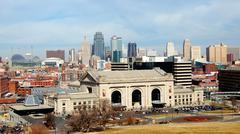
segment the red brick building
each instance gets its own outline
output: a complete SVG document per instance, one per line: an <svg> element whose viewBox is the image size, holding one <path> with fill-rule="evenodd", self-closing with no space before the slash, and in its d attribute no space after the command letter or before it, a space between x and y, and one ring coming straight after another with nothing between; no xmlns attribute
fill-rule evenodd
<svg viewBox="0 0 240 134"><path fill-rule="evenodd" d="M204 66L203 64L203 69L206 74L208 74L212 72L217 72L217 68L215 64L205 64Z"/></svg>
<svg viewBox="0 0 240 134"><path fill-rule="evenodd" d="M31 88L19 88L17 89L17 93L20 97L21 96L31 95Z"/></svg>
<svg viewBox="0 0 240 134"><path fill-rule="evenodd" d="M46 57L49 58L53 58L51 57L58 58L62 58L60 59L65 60L65 51L63 50L47 50L46 53Z"/></svg>
<svg viewBox="0 0 240 134"><path fill-rule="evenodd" d="M17 81L9 81L9 92L15 94L17 90L19 87L19 85Z"/></svg>
<svg viewBox="0 0 240 134"><path fill-rule="evenodd" d="M16 103L17 102L16 98L0 98L0 104L5 104Z"/></svg>
<svg viewBox="0 0 240 134"><path fill-rule="evenodd" d="M36 87L51 87L55 86L55 84L54 80L33 80L29 81L31 86Z"/></svg>
<svg viewBox="0 0 240 134"><path fill-rule="evenodd" d="M58 72L59 70L59 68L57 67L47 67L46 70L48 72Z"/></svg>
<svg viewBox="0 0 240 134"><path fill-rule="evenodd" d="M227 60L228 64L232 64L232 63L234 60L234 55L232 53L228 53L230 54L227 54Z"/></svg>
<svg viewBox="0 0 240 134"><path fill-rule="evenodd" d="M0 76L0 97L1 97L8 92L9 88L8 84L9 82L9 78L6 76Z"/></svg>

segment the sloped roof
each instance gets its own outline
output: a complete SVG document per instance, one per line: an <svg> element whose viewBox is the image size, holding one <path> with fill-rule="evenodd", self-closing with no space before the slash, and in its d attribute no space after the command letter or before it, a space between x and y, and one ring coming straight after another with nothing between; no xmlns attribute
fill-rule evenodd
<svg viewBox="0 0 240 134"><path fill-rule="evenodd" d="M87 92L79 92L77 93L71 93L59 94L55 94L54 97L59 98L66 98L77 99L82 98L80 99L88 98L86 99L91 98L96 98L97 96L97 95L93 93L91 94Z"/></svg>
<svg viewBox="0 0 240 134"><path fill-rule="evenodd" d="M173 78L172 74L169 74L165 72L159 68L156 68L152 70L138 70L120 71L98 71L97 74L94 72L89 72L89 74L97 80L99 80L96 82L104 83L108 83L125 82L141 82L154 81L158 81L173 80Z"/></svg>

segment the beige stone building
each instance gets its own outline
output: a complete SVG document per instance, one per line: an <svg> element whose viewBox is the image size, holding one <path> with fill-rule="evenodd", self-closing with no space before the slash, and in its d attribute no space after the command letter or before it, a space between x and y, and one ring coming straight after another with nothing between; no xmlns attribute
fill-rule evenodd
<svg viewBox="0 0 240 134"><path fill-rule="evenodd" d="M112 105L126 106L127 109L147 109L152 107L152 103L164 103L168 106L172 106L174 104L172 100L172 96L174 95L173 84L173 78L172 74L167 74L162 70L157 68L152 70L143 70L121 71L108 71L90 72L83 78L81 82L81 86L82 90L88 90L88 91L96 94L101 99L106 99L111 100Z"/></svg>
<svg viewBox="0 0 240 134"><path fill-rule="evenodd" d="M82 62L82 64L83 64L87 66L88 66L90 61L91 55L91 49L90 44L87 40L85 35L84 38L84 40L81 45L81 49L80 52L81 50L80 55L81 53L80 58Z"/></svg>
<svg viewBox="0 0 240 134"><path fill-rule="evenodd" d="M199 46L191 46L191 60L194 60L201 59L201 47Z"/></svg>
<svg viewBox="0 0 240 134"><path fill-rule="evenodd" d="M212 62L218 63L227 64L227 46L222 43L217 45L213 45L209 46L206 50L207 56L207 61Z"/></svg>
<svg viewBox="0 0 240 134"><path fill-rule="evenodd" d="M54 108L54 112L56 115L69 114L70 114L76 110L77 110L78 106L84 105L88 107L86 108L91 108L95 107L97 102L98 102L98 96L97 98L96 94L91 94L87 92L81 91L83 92L75 93L46 93L44 96L44 104L45 104Z"/></svg>
<svg viewBox="0 0 240 134"><path fill-rule="evenodd" d="M191 54L190 56L191 50L191 43L189 39L185 39L183 43L183 56L185 60L190 60L190 58Z"/></svg>
<svg viewBox="0 0 240 134"><path fill-rule="evenodd" d="M143 110L150 109L155 106L164 107L162 106L170 107L174 107L176 102L174 97L175 95L175 91L173 82L174 80L172 74L165 73L164 71L158 68L151 70L140 70L118 71L90 71L84 75L84 76L80 81L80 88L79 92L75 93L49 93L44 95L44 103L54 108L55 113L61 114L70 113L77 109L78 106L83 104L90 108L97 106L98 102L102 99L106 99L111 102L112 106L116 106L125 107L129 110ZM195 96L196 92L192 90L187 92L184 90L177 90L177 95L191 94L193 99L191 104L195 104ZM202 96L200 101L203 102ZM190 103L185 103L190 105Z"/></svg>
<svg viewBox="0 0 240 134"><path fill-rule="evenodd" d="M194 87L188 88L177 86L179 87L175 87L174 92L174 106L176 107L191 106L202 105L203 103L203 90L200 88Z"/></svg>

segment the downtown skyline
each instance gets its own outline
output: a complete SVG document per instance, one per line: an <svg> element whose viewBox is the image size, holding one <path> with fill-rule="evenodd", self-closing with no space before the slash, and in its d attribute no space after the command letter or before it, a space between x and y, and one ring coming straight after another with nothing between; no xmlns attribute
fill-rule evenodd
<svg viewBox="0 0 240 134"><path fill-rule="evenodd" d="M136 42L139 47L156 49L162 53L166 47L166 43L170 41L174 42L175 47L178 51L182 51L183 40L186 38L190 39L193 45L201 45L204 54L207 46L222 42L233 47L237 47L240 43L240 39L238 38L240 26L239 27L240 15L240 1L234 0L229 1L225 0L220 1L214 0L192 1L194 0L182 1L162 1L152 0L147 2L134 0L130 1L125 0L123 1L115 0L117 1L89 1L85 0L75 1L68 1L64 0L60 1L37 1L25 0L20 2L5 0L0 2L0 42L1 48L0 52L3 57L8 56L12 53L19 53L23 54L30 51L32 46L35 55L39 56L44 58L45 50L65 49L67 51L72 48L80 49L81 42L83 41L83 37L86 33L88 41L92 44L94 33L99 31L103 33L106 46L110 46L110 38L114 35L121 36L126 47L128 42Z"/></svg>

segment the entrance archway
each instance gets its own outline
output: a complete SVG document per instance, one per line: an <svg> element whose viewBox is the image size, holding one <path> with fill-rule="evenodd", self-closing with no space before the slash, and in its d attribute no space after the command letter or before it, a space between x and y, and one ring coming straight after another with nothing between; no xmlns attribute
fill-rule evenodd
<svg viewBox="0 0 240 134"><path fill-rule="evenodd" d="M114 91L113 93L112 91L111 99L111 103L114 105L121 105L121 93L118 91Z"/></svg>
<svg viewBox="0 0 240 134"><path fill-rule="evenodd" d="M141 105L141 91L137 90L134 90L132 93L132 103L133 107L136 103L140 103L138 104Z"/></svg>

